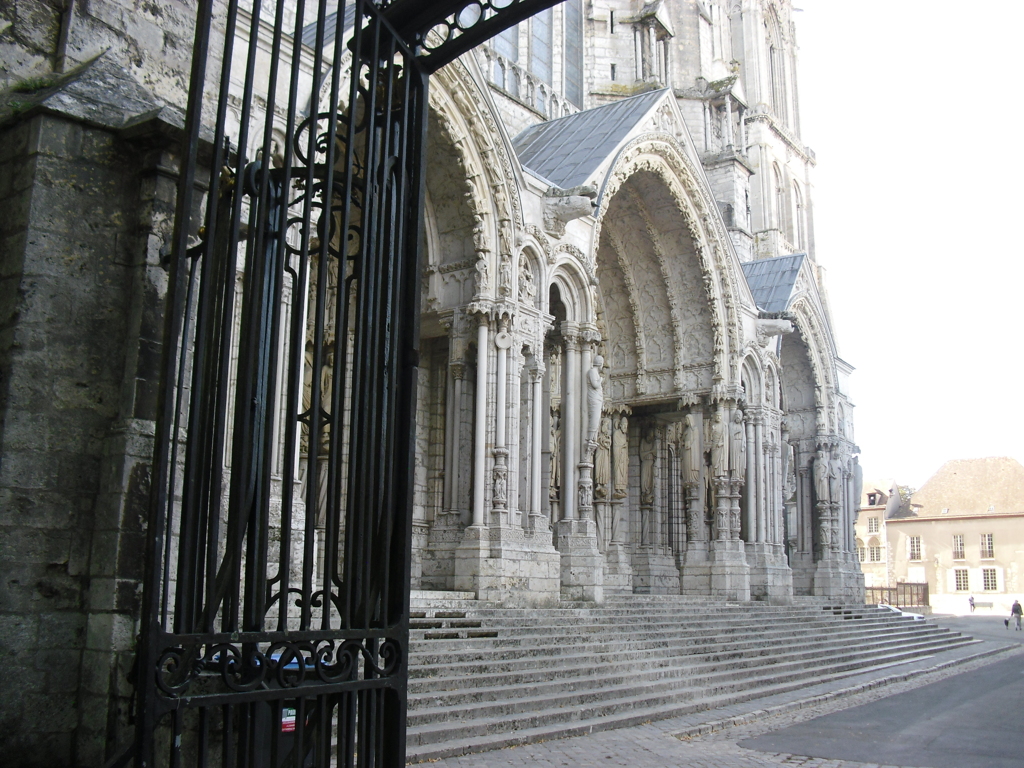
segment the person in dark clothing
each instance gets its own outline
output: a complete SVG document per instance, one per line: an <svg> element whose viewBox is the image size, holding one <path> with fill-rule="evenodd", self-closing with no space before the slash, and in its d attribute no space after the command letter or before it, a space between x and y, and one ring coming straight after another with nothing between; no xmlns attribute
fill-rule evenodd
<svg viewBox="0 0 1024 768"><path fill-rule="evenodd" d="M1024 610L1019 601L1015 600L1011 609L1011 618L1013 618L1015 623L1015 629L1020 632L1021 628L1022 614L1024 614Z"/></svg>

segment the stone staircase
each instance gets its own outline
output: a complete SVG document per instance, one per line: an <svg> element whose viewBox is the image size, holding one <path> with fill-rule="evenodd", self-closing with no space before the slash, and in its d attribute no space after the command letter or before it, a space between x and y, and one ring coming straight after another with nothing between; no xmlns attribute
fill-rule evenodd
<svg viewBox="0 0 1024 768"><path fill-rule="evenodd" d="M878 607L835 606L810 602L781 606L670 596L611 596L603 606L565 603L550 609L515 609L474 601L470 593L414 593L412 604L407 752L410 763L631 725L731 704L910 661L975 641L970 638Z"/></svg>

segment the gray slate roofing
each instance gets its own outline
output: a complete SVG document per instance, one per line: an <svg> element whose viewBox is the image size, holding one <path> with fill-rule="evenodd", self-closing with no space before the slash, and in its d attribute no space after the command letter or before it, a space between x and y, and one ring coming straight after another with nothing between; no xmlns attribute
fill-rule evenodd
<svg viewBox="0 0 1024 768"><path fill-rule="evenodd" d="M567 189L581 185L616 148L626 136L664 94L665 90L661 89L539 124L526 129L512 140L522 165L560 188Z"/></svg>
<svg viewBox="0 0 1024 768"><path fill-rule="evenodd" d="M336 36L338 20L338 13L336 10L325 15L324 30L324 45L329 45L334 42ZM303 28L301 35L303 44L311 47L315 46L317 25L315 20ZM352 28L354 22L355 10L355 4L346 4L344 9L343 30L346 31Z"/></svg>
<svg viewBox="0 0 1024 768"><path fill-rule="evenodd" d="M745 262L741 266L758 308L766 312L781 312L787 309L799 271L806 257L803 253Z"/></svg>

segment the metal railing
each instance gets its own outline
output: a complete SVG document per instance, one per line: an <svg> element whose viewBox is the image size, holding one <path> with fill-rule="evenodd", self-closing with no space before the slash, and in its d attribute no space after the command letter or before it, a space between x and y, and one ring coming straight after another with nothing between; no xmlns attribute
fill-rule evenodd
<svg viewBox="0 0 1024 768"><path fill-rule="evenodd" d="M900 608L921 607L930 606L928 583L900 583L893 587L865 587L865 604L885 604Z"/></svg>

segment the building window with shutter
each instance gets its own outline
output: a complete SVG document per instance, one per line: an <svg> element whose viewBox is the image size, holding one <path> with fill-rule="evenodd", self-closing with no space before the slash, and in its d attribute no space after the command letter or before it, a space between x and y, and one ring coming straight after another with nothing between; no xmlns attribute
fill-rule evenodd
<svg viewBox="0 0 1024 768"><path fill-rule="evenodd" d="M918 561L922 559L921 541L921 537L917 536L910 537L908 542L909 546L909 553L908 558L912 561Z"/></svg>
<svg viewBox="0 0 1024 768"><path fill-rule="evenodd" d="M965 568L958 568L954 570L955 578L955 587L956 591L964 592L968 591L968 570Z"/></svg>
<svg viewBox="0 0 1024 768"><path fill-rule="evenodd" d="M997 591L998 587L997 572L995 568L982 568L983 580L983 589L986 591Z"/></svg>
<svg viewBox="0 0 1024 768"><path fill-rule="evenodd" d="M981 534L981 558L994 558L994 539L993 534L989 533Z"/></svg>

